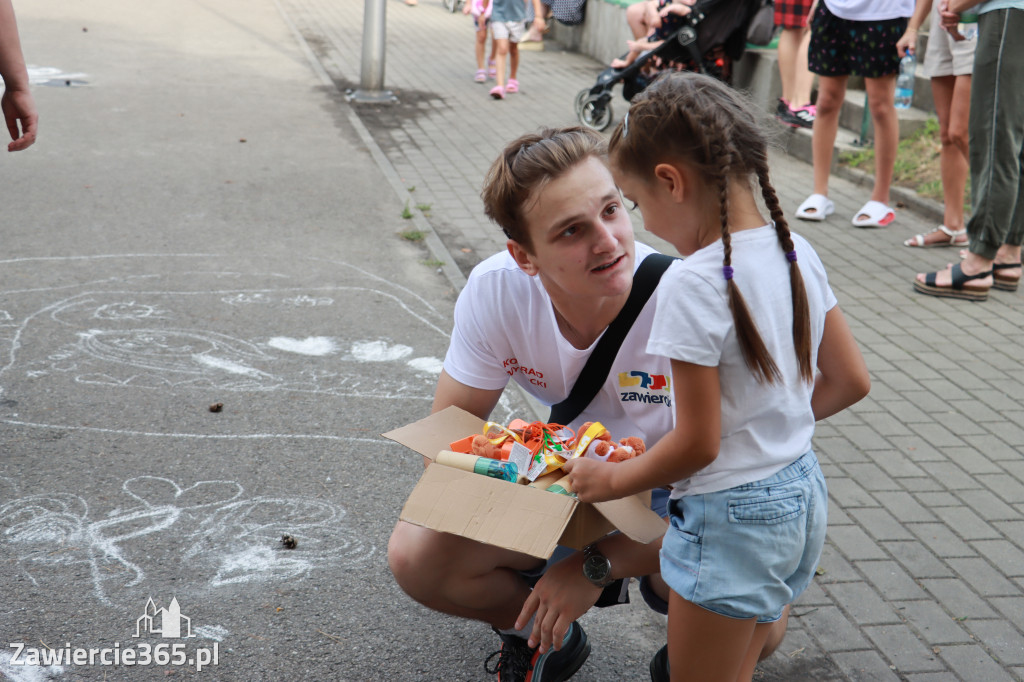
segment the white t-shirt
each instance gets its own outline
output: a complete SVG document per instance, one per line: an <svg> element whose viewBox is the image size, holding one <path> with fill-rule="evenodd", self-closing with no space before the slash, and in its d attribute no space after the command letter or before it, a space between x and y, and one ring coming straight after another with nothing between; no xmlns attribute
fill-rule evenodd
<svg viewBox="0 0 1024 682"><path fill-rule="evenodd" d="M560 333L551 301L539 278L524 273L506 251L486 259L475 267L456 303L452 336L443 369L455 380L474 388L489 390L504 388L511 377L546 406L566 399L594 347L582 350L574 348ZM667 358L650 355L645 351L654 314L653 294L622 343L602 390L571 426L576 428L585 421L600 421L616 440L637 435L650 446L671 429L673 421L670 364ZM655 250L637 242L636 264Z"/></svg>
<svg viewBox="0 0 1024 682"><path fill-rule="evenodd" d="M723 490L771 476L809 451L815 422L810 403L812 385L800 380L792 338L792 311L789 266L772 225L767 226L735 233L731 237L734 278L757 325L760 334L783 377L781 384L758 384L744 360L736 338L723 275L723 246L720 240L700 250L682 262L672 263L657 291L657 307L647 351L702 366L718 366L721 389L721 444L718 458L690 478L674 482L672 498ZM812 247L798 235L792 235L809 302L812 338L812 366L816 364L817 350L822 337L825 313L837 304L822 264Z"/></svg>
<svg viewBox="0 0 1024 682"><path fill-rule="evenodd" d="M915 6L915 0L824 0L828 10L838 17L852 21L871 21L886 20L904 17L909 17L913 14Z"/></svg>

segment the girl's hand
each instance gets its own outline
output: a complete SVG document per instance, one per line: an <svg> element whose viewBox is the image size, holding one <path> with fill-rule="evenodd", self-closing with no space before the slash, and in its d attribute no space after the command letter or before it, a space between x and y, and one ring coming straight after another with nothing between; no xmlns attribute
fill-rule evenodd
<svg viewBox="0 0 1024 682"><path fill-rule="evenodd" d="M586 502L597 502L615 499L619 496L614 489L612 484L615 468L623 465L582 458L570 459L562 468L569 476L569 481L579 500Z"/></svg>

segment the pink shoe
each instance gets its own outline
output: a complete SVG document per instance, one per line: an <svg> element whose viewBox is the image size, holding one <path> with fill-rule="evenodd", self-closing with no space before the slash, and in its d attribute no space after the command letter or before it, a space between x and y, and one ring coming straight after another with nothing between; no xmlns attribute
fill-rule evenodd
<svg viewBox="0 0 1024 682"><path fill-rule="evenodd" d="M515 93L519 92L519 84L516 78L510 78L506 86L505 91L507 93Z"/></svg>
<svg viewBox="0 0 1024 682"><path fill-rule="evenodd" d="M489 93L492 98L498 100L504 99L505 95L505 89L500 85L496 85L491 89Z"/></svg>
<svg viewBox="0 0 1024 682"><path fill-rule="evenodd" d="M497 74L496 64L494 60L488 60L488 67L487 74L490 79L495 79Z"/></svg>
<svg viewBox="0 0 1024 682"><path fill-rule="evenodd" d="M487 77L486 70L484 69L478 69L475 74L474 81L478 83L482 83L486 81Z"/></svg>

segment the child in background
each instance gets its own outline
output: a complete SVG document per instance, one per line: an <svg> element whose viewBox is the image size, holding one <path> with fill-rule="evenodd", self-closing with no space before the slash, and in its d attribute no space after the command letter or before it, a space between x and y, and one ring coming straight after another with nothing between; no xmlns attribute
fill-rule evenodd
<svg viewBox="0 0 1024 682"><path fill-rule="evenodd" d="M482 83L486 81L488 77L494 78L497 72L495 63L496 45L492 38L491 53L485 69L484 57L486 53L486 44L488 35L490 31L490 20L493 5L491 0L470 0L463 4L463 14L473 14L475 33L475 53L477 68L474 78L475 82Z"/></svg>
<svg viewBox="0 0 1024 682"><path fill-rule="evenodd" d="M852 225L863 228L888 226L895 218L895 212L889 205L891 184L899 139L899 121L895 106L895 84L900 62L896 44L906 31L907 20L914 12L916 0L819 0L811 22L811 34L808 61L810 71L817 74L819 85L812 139L813 174L813 193L797 208L796 217L804 220L823 221L834 211L834 203L827 197L834 143L838 131L840 111L845 100L848 76L863 75L868 103L874 128L875 176L871 197L853 217Z"/></svg>
<svg viewBox="0 0 1024 682"><path fill-rule="evenodd" d="M789 604L811 583L825 538L827 494L824 478L810 443L816 422L858 402L870 389L867 369L814 250L804 239L791 234L769 177L766 142L754 108L736 92L713 78L684 71L663 76L638 95L609 142L613 174L625 197L639 205L646 229L672 243L686 259L669 267L660 286L647 352L671 358L675 427L641 457L615 464L574 459L565 465L580 500L590 502L612 499L671 484L670 525L661 546L661 573L670 587L667 646L652 663L652 679L668 679L668 667L678 671L672 680L751 680L758 657L784 635ZM763 219L753 190L756 181L773 222Z"/></svg>
<svg viewBox="0 0 1024 682"><path fill-rule="evenodd" d="M689 14L695 0L681 0L677 2L670 0L646 0L629 6L626 11L626 20L635 39L627 42L628 52L625 57L613 59L610 63L611 68L623 69L629 66L643 53L656 48L681 25L681 18Z"/></svg>
<svg viewBox="0 0 1024 682"><path fill-rule="evenodd" d="M489 92L490 96L497 100L504 99L505 95L519 92L519 83L516 77L518 72L519 58L518 44L525 34L526 4L529 0L491 0L492 7L491 20L492 39L496 46L496 84ZM543 10L540 0L532 0L535 13L534 24L539 31L543 31L546 25L543 18ZM506 83L506 61L509 61L509 75Z"/></svg>

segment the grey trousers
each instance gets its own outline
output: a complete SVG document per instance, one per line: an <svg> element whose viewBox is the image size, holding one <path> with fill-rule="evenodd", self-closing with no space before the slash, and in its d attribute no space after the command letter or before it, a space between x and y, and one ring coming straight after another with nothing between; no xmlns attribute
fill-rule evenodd
<svg viewBox="0 0 1024 682"><path fill-rule="evenodd" d="M969 131L969 156L972 190L973 214L967 225L971 252L991 261L1002 244L1020 246L1024 237L1024 38L1024 10L1003 9L982 13L979 18L979 32L971 89Z"/></svg>

